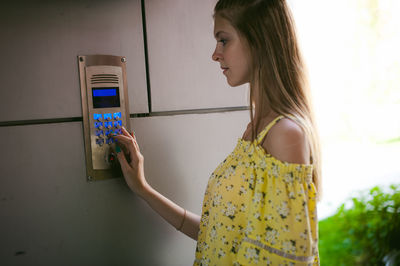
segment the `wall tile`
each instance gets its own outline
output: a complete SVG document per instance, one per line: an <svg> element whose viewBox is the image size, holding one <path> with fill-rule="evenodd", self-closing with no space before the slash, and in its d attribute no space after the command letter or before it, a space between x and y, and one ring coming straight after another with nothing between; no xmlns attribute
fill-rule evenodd
<svg viewBox="0 0 400 266"><path fill-rule="evenodd" d="M248 106L248 89L245 85L235 88L229 87L218 63L212 61L211 56L215 48L216 42L213 36L213 20L212 16L215 0L171 0L167 1L161 0L146 1L146 16L148 40L150 77L151 85L152 105L153 111L163 111L236 106Z"/></svg>
<svg viewBox="0 0 400 266"><path fill-rule="evenodd" d="M177 231L160 217L142 200L130 192L122 178L104 181L92 182L86 181L82 122L6 127L0 127L0 138L5 140L0 157L0 168L2 172L0 180L0 255L1 261L7 265L188 265L193 263L196 242ZM135 118L130 120L145 159L145 171L148 182L161 193L183 207L200 215L204 192L209 176L217 166L232 150L245 128L249 118L248 111L194 115L181 115L166 117Z"/></svg>
<svg viewBox="0 0 400 266"><path fill-rule="evenodd" d="M3 14L0 18L0 28L1 36L0 49L2 53L2 65L0 69L2 84L0 91L2 102L0 106L0 121L74 117L82 116L77 56L92 54L107 54L123 56L127 57L127 71L131 113L141 113L148 112L141 10L140 0L128 1L121 0L113 1L25 1L9 2L1 6Z"/></svg>

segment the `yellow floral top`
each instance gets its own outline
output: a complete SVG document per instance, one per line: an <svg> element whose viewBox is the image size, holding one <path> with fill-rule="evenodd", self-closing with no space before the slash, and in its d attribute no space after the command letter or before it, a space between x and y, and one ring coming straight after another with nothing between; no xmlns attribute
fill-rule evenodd
<svg viewBox="0 0 400 266"><path fill-rule="evenodd" d="M212 174L208 183L204 198L194 265L319 265L317 242L316 190L312 180L312 165L298 164L283 162L270 155L259 145L271 127L284 116L279 116L264 129L253 143L239 138L237 145L233 151L217 168Z"/></svg>

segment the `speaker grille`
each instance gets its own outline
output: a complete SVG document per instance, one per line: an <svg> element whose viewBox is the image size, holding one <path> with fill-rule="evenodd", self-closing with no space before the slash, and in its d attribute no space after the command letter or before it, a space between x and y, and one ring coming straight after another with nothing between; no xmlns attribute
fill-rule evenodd
<svg viewBox="0 0 400 266"><path fill-rule="evenodd" d="M91 84L108 83L112 83L117 84L119 83L119 79L117 75L113 74L94 74L91 78Z"/></svg>

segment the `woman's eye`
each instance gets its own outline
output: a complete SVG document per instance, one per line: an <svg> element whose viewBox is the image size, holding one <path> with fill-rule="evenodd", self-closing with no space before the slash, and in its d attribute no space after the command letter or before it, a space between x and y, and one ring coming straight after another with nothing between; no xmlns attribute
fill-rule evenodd
<svg viewBox="0 0 400 266"><path fill-rule="evenodd" d="M221 42L223 46L226 44L227 40L223 39L219 40L219 42Z"/></svg>

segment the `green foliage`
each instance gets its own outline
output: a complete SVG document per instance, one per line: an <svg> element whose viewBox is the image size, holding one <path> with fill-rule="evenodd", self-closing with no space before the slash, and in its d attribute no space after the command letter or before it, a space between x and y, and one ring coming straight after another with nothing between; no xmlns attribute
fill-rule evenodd
<svg viewBox="0 0 400 266"><path fill-rule="evenodd" d="M400 142L400 137L398 137L396 138L390 139L383 142L383 143L387 143L388 144L393 143Z"/></svg>
<svg viewBox="0 0 400 266"><path fill-rule="evenodd" d="M342 204L334 215L319 222L319 248L321 265L384 265L383 258L391 252L400 250L400 185L393 185L385 192L381 187L375 187L368 191L362 192L359 197L353 198L348 202ZM346 203L351 206L346 207Z"/></svg>

